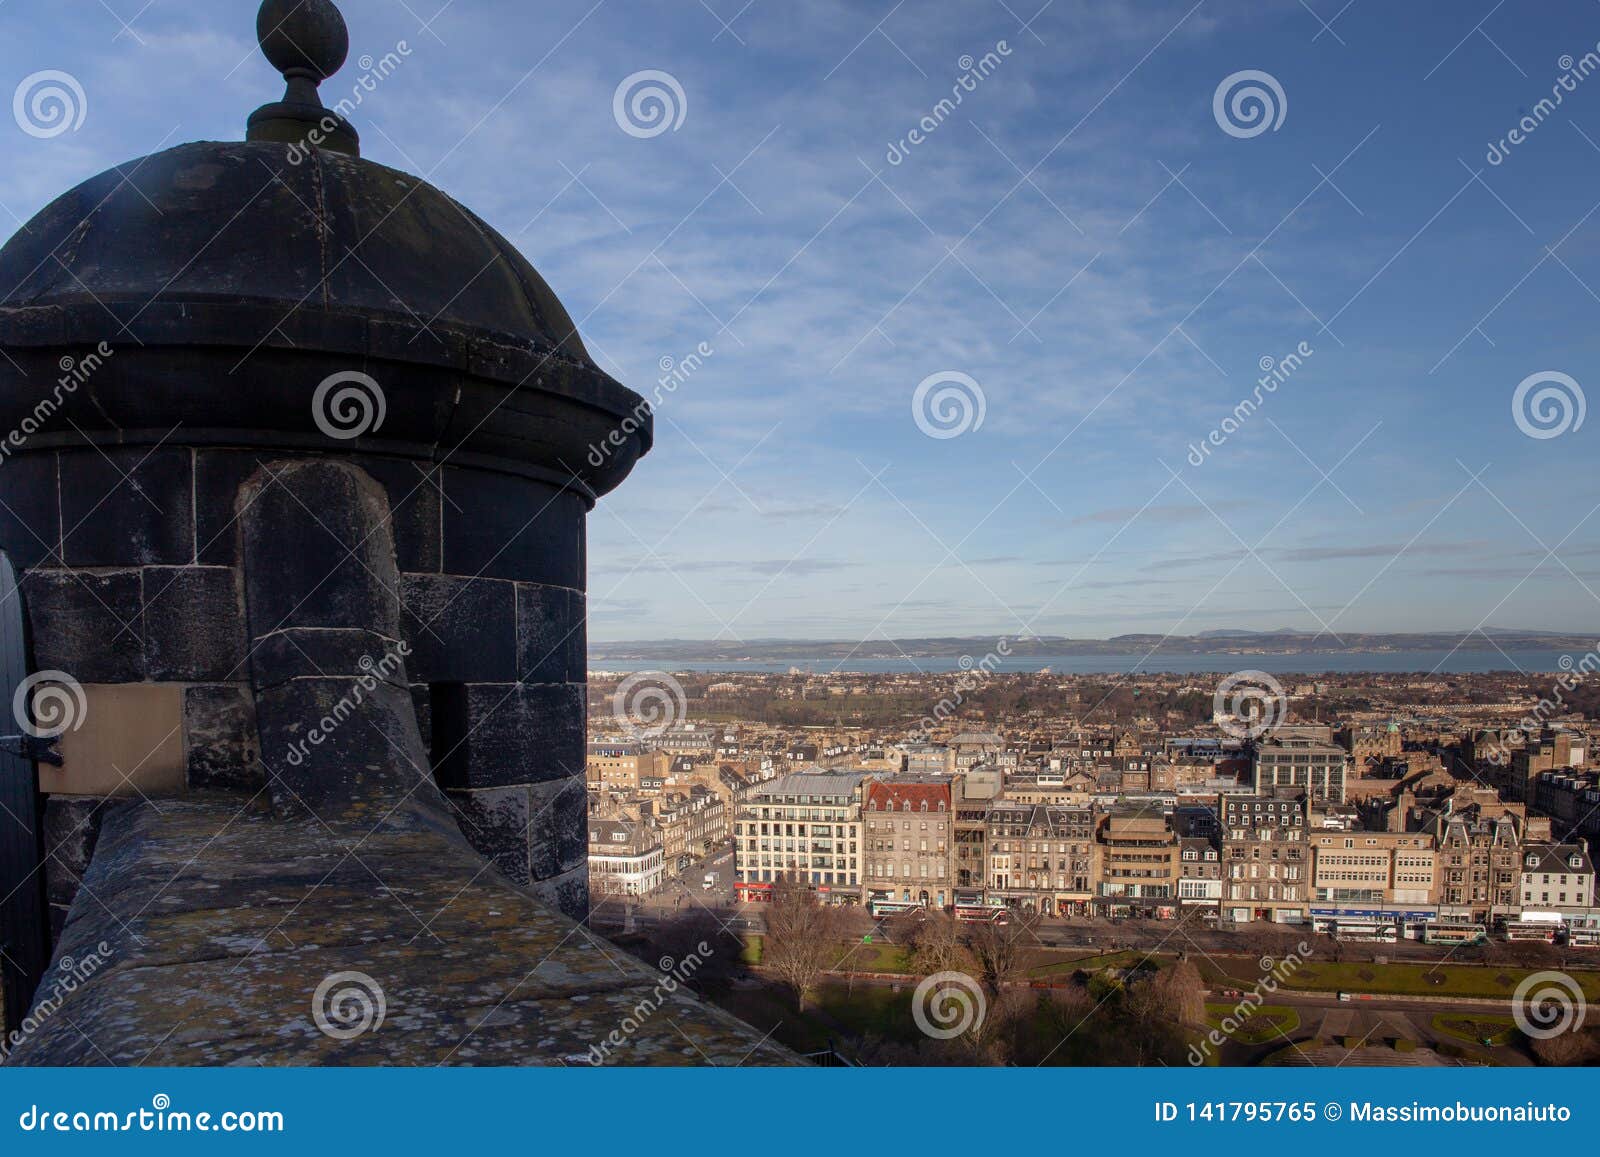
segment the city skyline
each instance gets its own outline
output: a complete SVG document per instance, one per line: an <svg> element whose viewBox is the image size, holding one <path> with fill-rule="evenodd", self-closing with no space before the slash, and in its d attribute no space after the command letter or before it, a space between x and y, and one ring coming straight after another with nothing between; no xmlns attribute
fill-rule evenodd
<svg viewBox="0 0 1600 1157"><path fill-rule="evenodd" d="M1600 270L1586 176L1600 167L1600 84L1575 74L1596 40L1590 4L1542 5L1537 15L1426 4L1394 15L1361 4L1319 15L1297 2L1254 6L1248 22L1212 3L1159 4L1110 13L1058 0L1034 12L997 3L928 11L885 4L615 9L602 3L448 6L436 16L370 0L353 3L351 65L324 90L330 104L357 92L365 155L437 183L522 247L563 299L595 360L625 384L657 399L657 446L634 485L602 501L589 529L593 639L1195 634L1216 628L1351 631L1569 630L1591 620L1599 577L1579 413L1559 437L1529 437L1512 417L1518 384L1551 372L1588 386ZM12 0L6 21L26 59L75 77L88 105L81 126L55 137L6 133L0 199L19 224L74 182L162 145L239 136L238 111L273 79L238 20L224 11L66 14L55 6ZM982 391L982 421L957 437L928 437L912 415L919 383L964 374ZM1275 129L1225 129L1212 100L1226 77L1256 69L1283 92ZM671 127L631 121L625 79L667 73ZM513 63L497 45L512 22L531 47Z"/></svg>

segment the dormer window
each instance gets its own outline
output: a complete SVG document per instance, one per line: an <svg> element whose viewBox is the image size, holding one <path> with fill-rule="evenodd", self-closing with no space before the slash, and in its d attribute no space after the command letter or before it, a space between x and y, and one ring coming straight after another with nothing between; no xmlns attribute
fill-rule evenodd
<svg viewBox="0 0 1600 1157"><path fill-rule="evenodd" d="M1538 866L1539 860L1538 856L1530 853L1526 858L1525 863L1528 868L1535 868Z"/></svg>

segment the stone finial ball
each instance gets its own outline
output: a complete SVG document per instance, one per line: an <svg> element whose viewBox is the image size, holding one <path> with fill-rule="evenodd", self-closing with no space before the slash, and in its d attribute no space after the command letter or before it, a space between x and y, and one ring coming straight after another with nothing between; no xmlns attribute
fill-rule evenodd
<svg viewBox="0 0 1600 1157"><path fill-rule="evenodd" d="M343 16L332 0L264 0L258 12L257 23L258 43L269 61L281 74L303 69L312 73L318 82L334 74L345 61L349 46L348 32Z"/></svg>

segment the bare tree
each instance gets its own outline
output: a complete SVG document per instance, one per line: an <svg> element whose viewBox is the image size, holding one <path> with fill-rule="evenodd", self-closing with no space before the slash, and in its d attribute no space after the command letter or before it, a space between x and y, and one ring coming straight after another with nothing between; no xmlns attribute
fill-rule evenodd
<svg viewBox="0 0 1600 1157"><path fill-rule="evenodd" d="M1582 1066L1600 1063L1600 1034L1593 1030L1568 1031L1553 1038L1534 1039L1530 1042L1533 1053L1542 1064L1554 1066Z"/></svg>
<svg viewBox="0 0 1600 1157"><path fill-rule="evenodd" d="M766 931L761 964L792 992L798 1010L804 1011L812 1001L817 985L825 972L837 965L843 955L840 940L843 924L838 909L821 904L803 881L787 876L774 887L772 899L764 915Z"/></svg>
<svg viewBox="0 0 1600 1157"><path fill-rule="evenodd" d="M931 912L924 919L908 922L897 930L907 958L918 974L926 976L949 971L962 971L971 967L969 955L963 941L963 929L950 914L943 912Z"/></svg>
<svg viewBox="0 0 1600 1157"><path fill-rule="evenodd" d="M978 967L983 985L997 997L1007 983L1020 979L1025 973L1031 951L1039 943L1035 931L1039 919L1035 914L1013 913L1010 920L1003 924L990 922L973 925L964 940Z"/></svg>
<svg viewBox="0 0 1600 1157"><path fill-rule="evenodd" d="M1204 993L1205 985L1198 968L1190 961L1185 959L1162 971L1148 983L1154 998L1164 1015L1182 1025L1197 1026L1205 1023Z"/></svg>

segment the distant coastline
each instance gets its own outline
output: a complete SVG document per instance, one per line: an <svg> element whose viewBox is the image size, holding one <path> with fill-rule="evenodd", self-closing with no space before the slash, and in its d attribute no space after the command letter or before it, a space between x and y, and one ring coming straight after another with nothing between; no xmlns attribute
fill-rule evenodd
<svg viewBox="0 0 1600 1157"><path fill-rule="evenodd" d="M1103 640L1050 637L1006 638L1004 656L995 669L1010 672L1037 671L1046 667L1061 675L1134 671L1182 674L1257 668L1276 673L1430 672L1563 671L1599 644L1600 635L1494 631L1463 638L1458 634L1343 634L1341 639L1298 633L1211 632L1195 636L1125 635ZM768 673L788 671L859 673L932 672L964 669L996 648L1000 638L981 636L869 641L750 640L742 642L671 640L590 644L589 666L596 670L626 671L650 667L681 670Z"/></svg>

